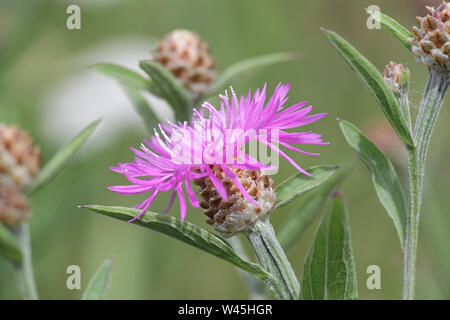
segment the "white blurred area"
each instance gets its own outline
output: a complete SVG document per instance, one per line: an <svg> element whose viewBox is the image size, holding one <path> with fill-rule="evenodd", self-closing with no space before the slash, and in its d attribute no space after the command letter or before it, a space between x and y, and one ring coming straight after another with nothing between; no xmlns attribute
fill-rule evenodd
<svg viewBox="0 0 450 320"><path fill-rule="evenodd" d="M88 143L87 148L97 148L110 142L114 142L114 138L126 129L138 127L146 135L143 123L136 112L132 104L117 81L93 70L88 67L99 62L115 63L144 74L138 67L139 60L150 59L150 52L155 46L155 41L147 38L129 38L125 39L117 39L103 43L65 61L74 72L61 80L45 94L42 101L43 111L40 121L48 140L57 147L66 142L94 120L102 118L103 120L96 133L94 140L98 143ZM145 98L153 108L160 120L173 119L173 113L168 105L162 100L148 94L144 94ZM136 145L140 144L140 139L136 141Z"/></svg>

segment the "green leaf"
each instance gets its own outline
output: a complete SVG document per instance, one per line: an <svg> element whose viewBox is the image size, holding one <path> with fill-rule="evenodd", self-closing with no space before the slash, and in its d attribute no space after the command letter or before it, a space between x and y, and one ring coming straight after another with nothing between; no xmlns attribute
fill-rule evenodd
<svg viewBox="0 0 450 320"><path fill-rule="evenodd" d="M210 96L219 92L225 87L230 85L236 79L242 79L245 75L262 70L263 68L289 61L296 59L298 55L291 53L285 52L276 53L257 57L250 58L236 63L227 68L215 81L206 95Z"/></svg>
<svg viewBox="0 0 450 320"><path fill-rule="evenodd" d="M192 100L189 93L175 77L173 76L171 72L162 65L154 61L149 60L140 62L140 67L150 76L154 83L161 93L162 97L171 105L174 110L177 120L186 121L191 111L192 105Z"/></svg>
<svg viewBox="0 0 450 320"><path fill-rule="evenodd" d="M139 89L149 90L151 81L150 79L147 79L138 73L134 71L119 65L108 63L99 63L92 66L93 69L103 74L111 77L119 81L127 86L132 88Z"/></svg>
<svg viewBox="0 0 450 320"><path fill-rule="evenodd" d="M278 233L278 237L280 244L286 252L292 249L293 247L303 234L314 219L323 209L331 192L341 183L348 170L339 170L339 171L317 188L309 192L295 208L287 218L286 222Z"/></svg>
<svg viewBox="0 0 450 320"><path fill-rule="evenodd" d="M153 133L153 129L158 127L159 122L157 117L153 110L142 96L139 90L131 87L124 86L124 90L132 102L145 125L147 129L150 133Z"/></svg>
<svg viewBox="0 0 450 320"><path fill-rule="evenodd" d="M110 259L105 260L97 271L93 278L89 282L88 286L83 295L82 300L104 300L106 296L107 291L109 287L112 275L112 269L114 261L113 257L108 258Z"/></svg>
<svg viewBox="0 0 450 320"><path fill-rule="evenodd" d="M152 133L154 128L156 128L158 124L158 118L148 104L146 100L142 97L141 90L148 91L159 97L160 93L151 84L151 80L144 77L134 71L118 65L107 63L100 63L92 66L93 69L108 76L113 77L121 83L125 92L130 99L144 122L147 129Z"/></svg>
<svg viewBox="0 0 450 320"><path fill-rule="evenodd" d="M289 178L277 186L277 204L276 208L282 207L286 205L298 197L306 192L319 186L333 175L339 167L327 165L328 166L316 166L312 167L307 170L312 176L307 176L301 173L299 173Z"/></svg>
<svg viewBox="0 0 450 320"><path fill-rule="evenodd" d="M75 137L68 143L64 146L52 157L42 169L37 177L31 185L27 188L26 192L29 196L34 193L48 183L60 173L68 164L72 159L76 152L81 148L97 127L101 120L97 120L89 125L84 129Z"/></svg>
<svg viewBox="0 0 450 320"><path fill-rule="evenodd" d="M373 17L376 21L380 22L381 26L392 35L397 39L409 50L410 50L412 46L408 39L413 38L413 34L408 29L404 27L392 18L378 11L371 11L367 8L367 13Z"/></svg>
<svg viewBox="0 0 450 320"><path fill-rule="evenodd" d="M238 267L253 274L263 280L269 279L270 275L257 264L242 259L226 241L210 232L186 221L181 221L173 217L148 211L132 223L164 234L188 244L229 262ZM122 207L115 207L96 205L87 205L82 207L107 216L115 218L119 220L126 221L130 220L140 213L140 210Z"/></svg>
<svg viewBox="0 0 450 320"><path fill-rule="evenodd" d="M381 107L387 118L402 141L409 146L414 146L414 142L407 122L394 94L386 84L380 72L376 69L374 65L344 39L334 32L326 30L323 30L332 44L342 56L349 65L357 74Z"/></svg>
<svg viewBox="0 0 450 320"><path fill-rule="evenodd" d="M392 164L382 151L377 148L374 143L364 136L358 128L349 122L345 121L341 121L340 126L343 133L350 146L354 149L363 163L367 166L371 173L375 190L380 201L393 221L395 227L399 237L402 248L404 247L406 220L406 208L404 195L399 181L394 168Z"/></svg>
<svg viewBox="0 0 450 320"><path fill-rule="evenodd" d="M352 251L350 229L347 210L341 195L335 193L331 210L325 215L317 230L314 241L305 259L301 279L301 289L300 298L306 300L349 300L358 298L356 274L354 259Z"/></svg>
<svg viewBox="0 0 450 320"><path fill-rule="evenodd" d="M7 227L0 223L0 255L10 259L18 261L22 261L23 257L22 251L20 245L20 244Z"/></svg>

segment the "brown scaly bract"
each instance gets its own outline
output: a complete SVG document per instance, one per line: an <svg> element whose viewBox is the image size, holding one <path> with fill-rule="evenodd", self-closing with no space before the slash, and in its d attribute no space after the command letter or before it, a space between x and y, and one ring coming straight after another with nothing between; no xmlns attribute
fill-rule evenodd
<svg viewBox="0 0 450 320"><path fill-rule="evenodd" d="M29 204L27 199L17 187L13 185L4 185L0 184L0 221L8 225L14 226L19 224L27 220L28 216L29 208Z"/></svg>
<svg viewBox="0 0 450 320"><path fill-rule="evenodd" d="M392 62L390 62L386 67L383 73L383 77L386 82L389 86L392 91L397 94L400 93L402 88L404 84L404 74L406 71L409 75L409 71L408 69L405 65Z"/></svg>
<svg viewBox="0 0 450 320"><path fill-rule="evenodd" d="M29 208L28 200L22 192L33 180L37 175L39 171L41 162L41 153L39 148L34 145L30 136L25 132L20 130L15 126L4 124L0 124L0 222L10 225L16 225L27 220Z"/></svg>
<svg viewBox="0 0 450 320"><path fill-rule="evenodd" d="M248 193L259 206L255 206L249 200L245 199L232 180L226 176L220 166L210 166L215 175L222 183L227 191L228 199L224 200L218 193L210 179L206 177L193 182L201 188L199 194L203 200L200 204L207 218L206 222L211 225L222 234L226 236L230 236L239 231L245 229L247 225L261 218L270 213L276 202L275 186L271 178L267 175L262 174L258 171L253 171L230 168L237 176L242 185Z"/></svg>
<svg viewBox="0 0 450 320"><path fill-rule="evenodd" d="M411 50L419 62L426 65L442 68L446 70L450 70L449 53L450 55L450 4L444 1L442 4L435 8L433 7L426 7L429 14L424 17L415 17L420 27L413 27L414 38L409 39L412 46Z"/></svg>
<svg viewBox="0 0 450 320"><path fill-rule="evenodd" d="M154 56L155 60L164 66L182 83L184 87L188 89L192 96L196 98L206 92L215 79L215 63L209 52L209 45L201 40L197 34L187 30L175 30L163 38L159 43L158 49Z"/></svg>

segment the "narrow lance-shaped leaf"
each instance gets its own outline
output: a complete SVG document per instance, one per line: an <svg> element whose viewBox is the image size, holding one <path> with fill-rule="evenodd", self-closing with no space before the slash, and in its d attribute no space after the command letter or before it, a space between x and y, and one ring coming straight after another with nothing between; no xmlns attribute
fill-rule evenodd
<svg viewBox="0 0 450 320"><path fill-rule="evenodd" d="M192 100L188 91L182 85L172 74L172 73L162 65L154 61L140 61L140 67L150 76L154 83L161 93L162 97L171 105L174 110L177 120L185 121L187 119L192 107Z"/></svg>
<svg viewBox="0 0 450 320"><path fill-rule="evenodd" d="M299 204L295 206L291 214L287 217L286 222L282 227L278 233L278 240L285 251L289 251L301 237L313 220L323 209L331 192L341 183L348 170L343 170L341 169L316 189L309 192Z"/></svg>
<svg viewBox="0 0 450 320"><path fill-rule="evenodd" d="M224 240L208 231L186 221L181 221L173 217L152 212L146 212L142 217L132 223L164 234L188 244L220 258L227 261L240 268L251 273L263 280L269 279L270 275L259 265L245 260L238 256L232 247ZM140 213L140 210L122 207L112 207L96 205L87 205L82 207L104 215L124 221L128 221Z"/></svg>
<svg viewBox="0 0 450 320"><path fill-rule="evenodd" d="M153 133L153 129L158 127L158 118L150 106L144 98L139 90L131 87L128 87L124 85L124 89L128 96L132 102L145 125L147 129L150 133Z"/></svg>
<svg viewBox="0 0 450 320"><path fill-rule="evenodd" d="M263 68L289 61L296 59L298 55L291 53L285 52L276 53L247 59L238 62L228 67L225 71L221 73L210 89L206 95L210 96L220 91L225 87L230 85L236 78L242 79L242 77L255 72L262 70Z"/></svg>
<svg viewBox="0 0 450 320"><path fill-rule="evenodd" d="M335 192L331 210L325 215L316 232L316 235L311 247L305 259L301 279L301 289L300 298L306 300L344 300L357 299L358 297L355 265L352 250L350 229L347 211L341 194Z"/></svg>
<svg viewBox="0 0 450 320"><path fill-rule="evenodd" d="M103 74L113 78L117 80L122 84L128 88L132 88L138 90L144 90L149 92L156 96L160 97L161 93L155 86L150 79L144 77L138 73L134 71L119 65L108 63L99 63L92 66L93 69Z"/></svg>
<svg viewBox="0 0 450 320"><path fill-rule="evenodd" d="M158 118L150 107L147 102L142 96L141 92L142 90L150 92L157 96L161 95L152 84L151 86L151 80L144 77L134 71L118 65L109 63L100 63L92 66L93 69L101 73L111 77L117 80L121 83L123 88L135 107L145 124L147 129L151 132L158 124Z"/></svg>
<svg viewBox="0 0 450 320"><path fill-rule="evenodd" d="M376 193L381 203L384 207L393 221L395 227L399 237L402 249L404 245L406 218L406 208L404 195L401 186L394 168L389 159L385 156L383 152L378 149L373 142L366 138L358 128L352 124L346 121L341 121L340 126L343 133L350 146L355 150L359 157L371 172L372 178Z"/></svg>
<svg viewBox="0 0 450 320"><path fill-rule="evenodd" d="M328 38L332 44L342 56L349 65L357 74L381 107L387 118L398 135L405 145L414 147L414 141L406 120L402 111L396 99L394 94L386 84L380 72L376 69L374 65L344 39L334 32L326 30L324 30Z"/></svg>
<svg viewBox="0 0 450 320"><path fill-rule="evenodd" d="M409 50L410 50L412 46L408 39L413 38L413 34L407 29L400 24L392 18L378 11L372 11L369 9L367 9L367 13L373 18L380 23L382 27L397 39Z"/></svg>
<svg viewBox="0 0 450 320"><path fill-rule="evenodd" d="M119 81L127 86L132 88L139 89L149 90L151 80L144 77L138 73L134 71L119 65L108 63L99 63L92 66L93 69L103 74L111 77Z"/></svg>
<svg viewBox="0 0 450 320"><path fill-rule="evenodd" d="M277 186L277 192L276 190L277 198L277 208L283 207L289 203L302 194L315 188L319 186L333 175L339 167L335 166L314 166L307 170L312 176L307 176L302 173L299 173L289 178Z"/></svg>
<svg viewBox="0 0 450 320"><path fill-rule="evenodd" d="M0 255L6 258L11 259L17 261L22 261L23 257L21 248L19 243L8 228L1 223L0 224Z"/></svg>
<svg viewBox="0 0 450 320"><path fill-rule="evenodd" d="M97 127L101 120L97 120L88 126L84 129L75 137L58 151L45 165L42 169L37 177L31 185L27 188L26 193L30 195L37 191L59 174L64 168L72 159L76 152L81 148Z"/></svg>
<svg viewBox="0 0 450 320"><path fill-rule="evenodd" d="M114 257L110 257L110 258L104 261L93 277L90 281L86 290L83 295L82 300L102 300L106 298L107 291L109 287L112 275L112 269L114 261Z"/></svg>

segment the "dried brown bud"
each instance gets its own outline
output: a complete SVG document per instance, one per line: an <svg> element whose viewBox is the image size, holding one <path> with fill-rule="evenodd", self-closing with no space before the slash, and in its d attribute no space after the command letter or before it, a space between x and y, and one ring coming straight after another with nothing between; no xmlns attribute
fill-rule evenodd
<svg viewBox="0 0 450 320"><path fill-rule="evenodd" d="M183 30L179 29L172 32L163 38L159 43L158 49L154 56L155 60L166 67L190 92L193 97L198 97L207 91L215 78L215 63L209 52L209 47L207 43L201 41L200 37L196 34L188 30Z"/></svg>
<svg viewBox="0 0 450 320"><path fill-rule="evenodd" d="M13 226L17 225L24 221L26 221L28 217L29 207L28 200L15 185L6 185L0 184L0 222L8 225Z"/></svg>
<svg viewBox="0 0 450 320"><path fill-rule="evenodd" d="M450 49L450 4L444 1L443 3L435 8L433 7L426 7L429 14L424 17L415 17L420 27L413 27L413 32L414 38L409 39L412 46L411 50L419 62L429 66L433 66L447 70L450 70L450 59L449 55Z"/></svg>
<svg viewBox="0 0 450 320"><path fill-rule="evenodd" d="M39 171L41 162L41 156L40 149L34 145L32 140L28 134L11 125L4 124L0 124L0 184L5 184L14 185L19 188L23 188L29 184L35 178Z"/></svg>
<svg viewBox="0 0 450 320"><path fill-rule="evenodd" d="M231 236L235 233L244 230L250 224L269 214L276 203L276 197L274 184L271 178L267 175L262 174L258 171L252 171L230 168L237 176L239 181L248 193L259 206L256 206L243 196L231 179L226 176L220 166L212 166L211 168L217 178L221 181L228 193L228 200L223 200L208 177L196 180L195 183L201 188L199 193L203 200L200 204L207 218L206 222L214 227L219 232L225 236Z"/></svg>
<svg viewBox="0 0 450 320"><path fill-rule="evenodd" d="M383 73L383 77L385 81L394 93L399 94L403 93L408 87L408 83L410 75L409 69L405 65L392 62L390 62L386 67Z"/></svg>

